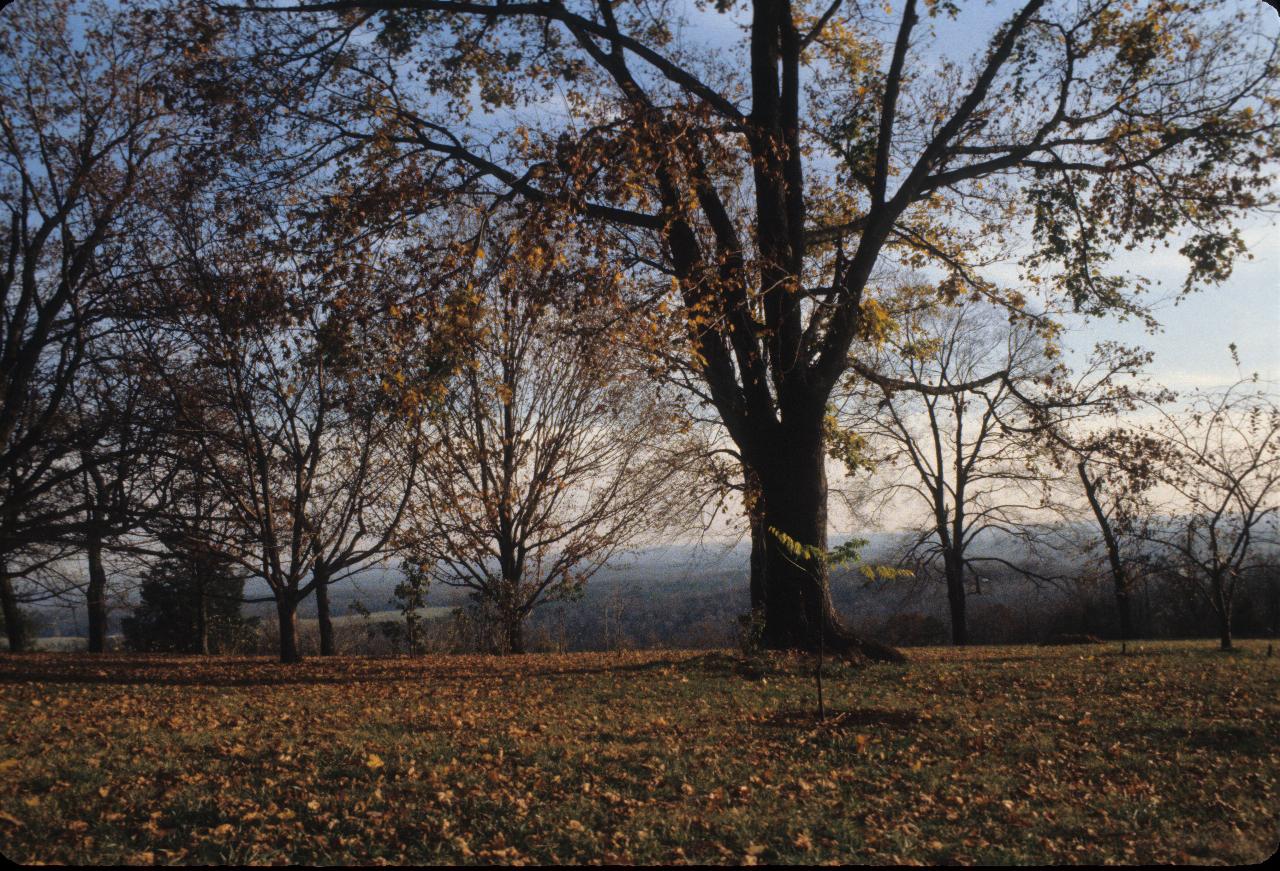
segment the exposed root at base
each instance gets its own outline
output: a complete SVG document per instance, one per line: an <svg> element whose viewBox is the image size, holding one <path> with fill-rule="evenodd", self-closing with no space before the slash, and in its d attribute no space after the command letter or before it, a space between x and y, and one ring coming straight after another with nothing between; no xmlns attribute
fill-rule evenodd
<svg viewBox="0 0 1280 871"><path fill-rule="evenodd" d="M828 630L823 640L823 647L827 655L849 661L858 661L900 663L908 662L907 657L896 648L868 639L861 638L846 630ZM815 640L804 644L779 645L771 649L786 650L801 650L808 653L818 653L818 646Z"/></svg>

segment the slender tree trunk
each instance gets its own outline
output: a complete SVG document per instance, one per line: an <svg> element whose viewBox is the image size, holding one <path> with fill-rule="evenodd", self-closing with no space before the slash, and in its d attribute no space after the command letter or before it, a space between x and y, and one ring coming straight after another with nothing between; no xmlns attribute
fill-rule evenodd
<svg viewBox="0 0 1280 871"><path fill-rule="evenodd" d="M1270 634L1273 639L1280 638L1280 580L1274 574L1268 581L1268 606Z"/></svg>
<svg viewBox="0 0 1280 871"><path fill-rule="evenodd" d="M320 646L320 655L325 656L331 656L335 654L335 648L333 626L330 611L328 592L329 577L326 573L317 569L314 574Z"/></svg>
<svg viewBox="0 0 1280 871"><path fill-rule="evenodd" d="M88 651L92 653L101 653L105 651L107 628L106 588L107 580L103 559L103 545L96 533L92 533L87 544L87 556L89 580L87 594L88 628L89 632Z"/></svg>
<svg viewBox="0 0 1280 871"><path fill-rule="evenodd" d="M948 553L944 561L951 626L952 641L954 646L966 646L969 642L967 630L967 606L963 572L963 564L957 556Z"/></svg>
<svg viewBox="0 0 1280 871"><path fill-rule="evenodd" d="M10 652L21 652L27 649L27 640L25 630L24 616L17 602L17 598L5 562L0 559L0 607L3 613L7 638Z"/></svg>
<svg viewBox="0 0 1280 871"><path fill-rule="evenodd" d="M296 663L302 661L298 650L297 603L290 591L283 591L277 594L277 609L279 626L280 662L285 663Z"/></svg>
<svg viewBox="0 0 1280 871"><path fill-rule="evenodd" d="M1134 637L1131 602L1126 568L1120 554L1119 541L1115 534L1110 521L1097 495L1097 481L1091 478L1087 469L1086 461L1082 459L1077 466L1079 476L1083 484L1087 498L1103 536L1111 572L1122 641L1126 642Z"/></svg>
<svg viewBox="0 0 1280 871"><path fill-rule="evenodd" d="M411 610L405 612L405 635L407 651L410 656L414 656L418 655L419 638L418 617L416 611Z"/></svg>
<svg viewBox="0 0 1280 871"><path fill-rule="evenodd" d="M199 653L206 656L210 654L208 608L208 601L207 578L202 578L198 588L199 599L197 613L197 640Z"/></svg>
<svg viewBox="0 0 1280 871"><path fill-rule="evenodd" d="M856 637L840 620L831 601L827 572L822 564L798 558L786 550L771 530L778 529L802 544L827 549L827 489L821 413L788 428L773 449L751 458L761 485L762 553L753 563L753 586L758 583L764 591L765 619L762 643L766 648L816 651L824 638L826 647L836 653L857 652L875 659L902 661L902 654L891 648Z"/></svg>
<svg viewBox="0 0 1280 871"><path fill-rule="evenodd" d="M1116 587L1115 596L1120 633L1122 641L1134 640L1135 635L1132 614L1132 604L1127 588Z"/></svg>
<svg viewBox="0 0 1280 871"><path fill-rule="evenodd" d="M1215 575L1212 579L1214 609L1219 622L1220 649L1226 651L1234 649L1231 631L1231 603L1225 592L1223 580L1219 575Z"/></svg>
<svg viewBox="0 0 1280 871"><path fill-rule="evenodd" d="M513 614L508 618L506 627L507 643L508 652L512 654L521 654L525 653L524 637L523 630L523 619L517 614Z"/></svg>

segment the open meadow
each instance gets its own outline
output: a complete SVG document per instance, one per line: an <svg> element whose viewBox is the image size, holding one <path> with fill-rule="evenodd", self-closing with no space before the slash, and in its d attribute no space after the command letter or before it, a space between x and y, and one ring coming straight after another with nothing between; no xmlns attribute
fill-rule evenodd
<svg viewBox="0 0 1280 871"><path fill-rule="evenodd" d="M911 650L909 665L827 665L827 721L815 720L811 658L778 658L747 664L735 653L663 652L403 659L315 658L290 668L264 659L45 654L0 656L0 853L19 863L588 863L1019 863L1252 862L1272 854L1280 835L1280 662L1255 640L1226 655L1201 642L1142 643L1123 655L1117 645Z"/></svg>

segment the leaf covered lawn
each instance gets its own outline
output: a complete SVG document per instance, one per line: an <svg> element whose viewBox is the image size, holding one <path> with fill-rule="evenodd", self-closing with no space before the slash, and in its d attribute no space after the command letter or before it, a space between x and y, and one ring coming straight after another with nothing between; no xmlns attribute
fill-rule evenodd
<svg viewBox="0 0 1280 871"><path fill-rule="evenodd" d="M920 649L908 665L834 666L827 671L828 722L814 721L811 660L784 657L747 669L728 653L663 652L406 659L314 659L293 668L262 659L34 654L0 656L0 853L17 862L487 863L674 862L984 863L1249 862L1266 858L1280 842L1280 658L1268 659L1258 641L1224 656L1207 642L1145 644L1125 656L1115 647Z"/></svg>

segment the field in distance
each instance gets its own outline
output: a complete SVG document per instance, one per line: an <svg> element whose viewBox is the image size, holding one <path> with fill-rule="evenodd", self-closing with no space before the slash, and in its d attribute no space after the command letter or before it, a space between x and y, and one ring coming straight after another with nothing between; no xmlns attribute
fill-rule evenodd
<svg viewBox="0 0 1280 871"><path fill-rule="evenodd" d="M909 665L827 666L827 721L815 720L812 659L778 656L748 665L731 652L660 652L403 659L319 658L291 668L263 659L48 654L0 655L0 852L13 861L71 863L673 863L1031 863L1258 862L1276 850L1280 833L1280 658L1266 658L1266 642L1246 641L1231 655L1201 641L1113 645L909 650Z"/></svg>

